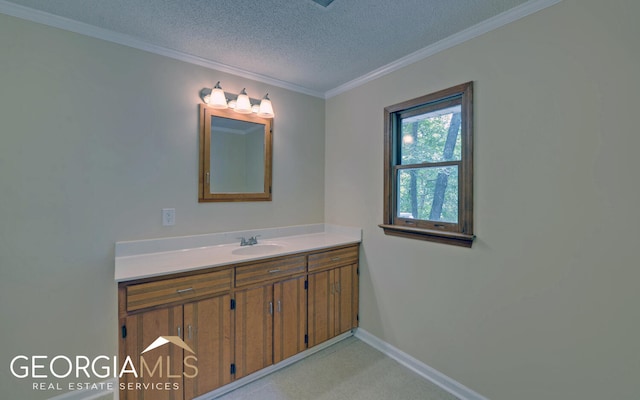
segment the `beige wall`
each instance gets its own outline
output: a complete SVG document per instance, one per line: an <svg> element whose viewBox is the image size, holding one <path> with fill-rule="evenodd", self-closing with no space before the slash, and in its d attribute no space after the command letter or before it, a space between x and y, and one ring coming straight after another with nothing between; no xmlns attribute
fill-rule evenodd
<svg viewBox="0 0 640 400"><path fill-rule="evenodd" d="M640 224L638 175L640 66L640 3L635 0L565 0L561 3L326 101L325 219L330 222L364 227L361 285L361 327L492 400L589 399L637 400L640 395L640 276L637 229ZM475 83L476 140L475 165L475 222L477 238L471 250L383 235L377 224L382 221L382 133L383 107L471 80Z"/></svg>
<svg viewBox="0 0 640 400"><path fill-rule="evenodd" d="M114 245L116 241L323 222L324 207L324 104L323 100L148 53L9 17L0 13L0 322L0 396L4 399L42 399L59 393L38 394L30 390L30 382L20 382L9 374L10 359L17 354L85 355L117 354L116 286L114 282ZM211 87L219 79L226 91L238 93L244 86L254 98L269 92L277 115L274 121L274 193L272 202L232 204L197 204L198 94L203 87ZM161 227L162 207L176 207L176 226Z"/></svg>
<svg viewBox="0 0 640 400"><path fill-rule="evenodd" d="M117 329L113 275L113 245L115 241L319 222L324 221L364 227L360 317L363 328L492 400L575 399L638 399L640 368L640 323L636 226L640 225L637 152L640 147L637 125L640 53L639 3L634 0L564 0L559 4L336 97L322 100L132 49L0 15L0 365L0 391L3 398L34 399L50 397L32 392L28 382L16 382L5 366L15 354L115 354ZM476 242L471 250L384 236L377 226L382 217L382 107L470 80L476 83ZM273 203L197 204L197 91L218 81L235 93L245 86L256 98L268 90L276 107ZM160 208L176 207L177 226L161 227Z"/></svg>

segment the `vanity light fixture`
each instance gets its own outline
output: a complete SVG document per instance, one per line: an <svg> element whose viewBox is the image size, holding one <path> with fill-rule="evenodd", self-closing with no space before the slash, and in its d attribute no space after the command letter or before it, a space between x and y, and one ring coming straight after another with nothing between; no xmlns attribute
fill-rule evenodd
<svg viewBox="0 0 640 400"><path fill-rule="evenodd" d="M267 93L261 101L258 110L257 115L264 118L273 118L274 116L272 105Z"/></svg>
<svg viewBox="0 0 640 400"><path fill-rule="evenodd" d="M218 81L212 90L210 95L208 104L214 108L220 109L224 109L228 108L228 106L225 94L220 85L220 81Z"/></svg>
<svg viewBox="0 0 640 400"><path fill-rule="evenodd" d="M252 108L250 100L246 92L245 88L243 88L236 100L236 106L234 111L235 111L242 114L248 114L252 113Z"/></svg>
<svg viewBox="0 0 640 400"><path fill-rule="evenodd" d="M228 108L232 109L236 112L243 114L249 114L253 113L262 118L274 118L274 113L272 103L267 94L260 100L250 98L247 94L245 88L237 95L230 93L224 92L220 85L220 81L211 89L206 88L201 90L200 95L201 99L207 104L213 108L220 109L224 109Z"/></svg>

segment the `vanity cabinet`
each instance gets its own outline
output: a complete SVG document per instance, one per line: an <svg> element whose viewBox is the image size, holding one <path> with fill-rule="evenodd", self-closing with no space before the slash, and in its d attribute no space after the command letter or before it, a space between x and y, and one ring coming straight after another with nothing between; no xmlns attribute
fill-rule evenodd
<svg viewBox="0 0 640 400"><path fill-rule="evenodd" d="M197 376L190 378L185 376L184 383L184 399L191 399L227 384L232 381L229 365L232 363L232 324L231 295L224 295L189 303L184 305L183 315L185 330L183 334L185 343L193 350L198 359L197 363L198 371ZM193 375L192 369L189 374ZM185 351L185 356L189 354Z"/></svg>
<svg viewBox="0 0 640 400"><path fill-rule="evenodd" d="M271 314L273 298L272 285L237 291L236 294L236 331L235 378L240 378L272 364L273 319Z"/></svg>
<svg viewBox="0 0 640 400"><path fill-rule="evenodd" d="M309 252L173 275L119 283L120 359L125 360L129 355L139 375L124 374L120 381L120 398L165 400L192 399L266 367L275 364L357 326L358 298L358 244ZM160 336L178 336L192 352L172 342L144 352ZM150 385L170 385L170 390L149 390Z"/></svg>
<svg viewBox="0 0 640 400"><path fill-rule="evenodd" d="M153 398L159 400L175 400L183 398L183 349L176 346L163 346L142 355L150 370L153 370L157 359L161 362L160 370L155 372L152 377L149 372L142 373L142 365L139 357L146 347L154 341L159 336L177 336L177 328L181 326L183 321L183 306L174 306L127 316L122 327L123 331L120 344L121 360L126 358L124 354L129 355L138 374L138 378L128 373L123 375L120 381L121 385L125 385L126 390L121 390L119 398L127 400L140 400ZM178 390L160 391L146 391L142 389L150 385L159 385L163 387L167 382L171 387L176 386Z"/></svg>
<svg viewBox="0 0 640 400"><path fill-rule="evenodd" d="M308 296L308 346L314 346L356 327L358 323L358 300L359 296L358 275L358 246L352 246L345 248L309 255Z"/></svg>
<svg viewBox="0 0 640 400"><path fill-rule="evenodd" d="M277 363L305 350L307 346L307 302L306 277L303 276L274 284L274 329L273 352L274 363Z"/></svg>
<svg viewBox="0 0 640 400"><path fill-rule="evenodd" d="M120 359L130 356L138 377L131 374L123 374L124 390L120 391L120 399L145 399L164 400L191 399L231 382L232 334L231 286L233 269L129 285L120 285L121 311ZM179 336L194 353L170 343L141 354L151 344L161 336ZM149 390L149 383L156 389ZM189 357L194 355L198 360Z"/></svg>
<svg viewBox="0 0 640 400"><path fill-rule="evenodd" d="M241 378L300 352L305 349L307 299L305 287L306 275L306 256L295 256L262 263L236 267L236 288L242 288L236 291L235 298L236 307L235 378Z"/></svg>

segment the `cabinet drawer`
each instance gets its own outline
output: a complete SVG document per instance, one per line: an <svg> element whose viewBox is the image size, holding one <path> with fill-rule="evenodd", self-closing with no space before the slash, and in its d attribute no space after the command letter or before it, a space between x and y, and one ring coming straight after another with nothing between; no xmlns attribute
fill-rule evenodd
<svg viewBox="0 0 640 400"><path fill-rule="evenodd" d="M127 311L133 311L154 306L188 300L214 294L230 291L232 278L232 269L226 269L228 270L218 271L184 277L168 279L146 283L131 285L126 288L126 295Z"/></svg>
<svg viewBox="0 0 640 400"><path fill-rule="evenodd" d="M358 262L358 245L344 248L308 255L308 268L310 272L325 269L336 267L342 265L346 265L353 264Z"/></svg>
<svg viewBox="0 0 640 400"><path fill-rule="evenodd" d="M306 256L296 256L287 258L237 267L236 268L235 286L240 287L272 280L278 279L282 277L304 272L306 271Z"/></svg>

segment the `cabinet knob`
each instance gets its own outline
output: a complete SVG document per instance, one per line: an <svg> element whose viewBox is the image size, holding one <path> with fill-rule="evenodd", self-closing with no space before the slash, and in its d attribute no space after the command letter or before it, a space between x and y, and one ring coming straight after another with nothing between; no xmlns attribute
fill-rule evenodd
<svg viewBox="0 0 640 400"><path fill-rule="evenodd" d="M179 294L181 294L186 293L194 290L194 288L192 287L191 287L184 289L179 289L175 291Z"/></svg>

